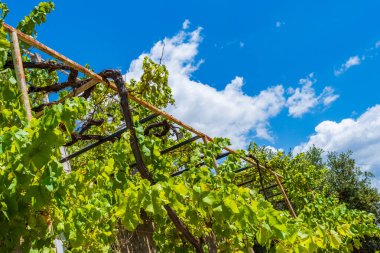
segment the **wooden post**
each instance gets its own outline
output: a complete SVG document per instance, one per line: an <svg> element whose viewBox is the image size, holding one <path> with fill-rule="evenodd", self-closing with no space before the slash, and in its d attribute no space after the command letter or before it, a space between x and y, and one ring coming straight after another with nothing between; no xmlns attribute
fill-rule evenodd
<svg viewBox="0 0 380 253"><path fill-rule="evenodd" d="M291 214L295 219L297 216L288 198L284 188L283 187L281 182L278 176L276 175L274 175L277 183L280 189L283 196L285 202L288 207Z"/></svg>
<svg viewBox="0 0 380 253"><path fill-rule="evenodd" d="M65 161L63 164L63 168L66 173L67 173L71 172L71 168L70 161ZM64 158L68 156L68 154L66 148L67 147L61 146L60 148L61 158Z"/></svg>
<svg viewBox="0 0 380 253"><path fill-rule="evenodd" d="M22 63L22 59L21 55L20 48L16 31L10 31L9 33L11 40L12 45L11 47L12 55L16 77L20 92L22 97L22 101L24 105L26 113L26 117L28 121L31 121L32 117L31 107L30 105L28 92L26 84L24 71Z"/></svg>

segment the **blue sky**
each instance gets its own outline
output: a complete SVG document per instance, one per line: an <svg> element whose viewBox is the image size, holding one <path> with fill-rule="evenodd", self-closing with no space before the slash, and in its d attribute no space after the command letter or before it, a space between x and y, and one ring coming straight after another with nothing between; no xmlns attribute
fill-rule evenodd
<svg viewBox="0 0 380 253"><path fill-rule="evenodd" d="M314 143L328 150L344 151L350 148L356 153L357 161L380 177L380 127L380 97L379 93L380 75L380 28L379 1L159 1L109 1L108 6L102 1L66 1L56 1L56 10L48 18L48 22L39 29L38 40L82 64L89 63L97 72L110 67L120 69L130 77L138 77L139 56L144 53L154 58L161 45L160 41L166 38L167 63L172 71L171 83L177 97L184 101L179 103L177 108L167 108L176 116L199 127L211 135L225 135L232 138L236 137L238 145L243 145L250 140L286 150L296 147L300 151ZM13 26L39 1L17 0L8 2L11 12L6 21ZM185 91L198 90L194 95L200 97L196 100L187 99ZM233 119L222 126L223 116L229 116ZM129 67L133 60L136 67ZM239 107L235 114L233 107ZM180 106L188 108L185 112ZM236 134L230 132L239 129Z"/></svg>

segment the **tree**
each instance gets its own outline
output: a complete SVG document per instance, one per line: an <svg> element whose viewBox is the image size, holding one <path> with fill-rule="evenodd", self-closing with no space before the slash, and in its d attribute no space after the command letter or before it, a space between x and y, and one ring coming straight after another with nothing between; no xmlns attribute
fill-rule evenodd
<svg viewBox="0 0 380 253"><path fill-rule="evenodd" d="M371 179L374 175L368 171L363 172L360 167L356 166L355 160L351 157L353 152L349 151L344 153L329 152L327 156L327 160L326 164L329 168L329 172L327 176L327 180L332 194L336 193L339 200L347 204L349 208L362 210L373 213L379 218L380 212L379 206L380 202L380 195L376 189L371 186Z"/></svg>
<svg viewBox="0 0 380 253"><path fill-rule="evenodd" d="M306 152L306 156L311 163L320 168L324 167L328 168L326 176L325 182L329 189L327 194L331 196L336 196L341 202L346 204L349 208L361 210L372 213L376 216L376 223L378 223L380 215L380 195L376 188L371 186L371 179L374 175L367 171L363 172L360 167L357 167L351 151L340 153L332 152L328 152L326 162L322 159L323 150L313 146ZM361 240L362 248L359 252L373 252L376 250L380 250L380 240L377 238L366 237Z"/></svg>

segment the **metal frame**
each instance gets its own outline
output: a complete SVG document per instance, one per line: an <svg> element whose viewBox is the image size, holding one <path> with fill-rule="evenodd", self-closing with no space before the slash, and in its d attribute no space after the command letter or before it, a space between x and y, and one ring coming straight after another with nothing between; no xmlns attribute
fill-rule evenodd
<svg viewBox="0 0 380 253"><path fill-rule="evenodd" d="M61 163L68 161L92 149L108 141L110 141L121 136L121 134L128 130L127 129L125 126L115 132L101 139L94 143L89 144L83 148L65 157L60 160ZM152 114L140 120L139 123L141 124L153 119L159 115L156 114Z"/></svg>
<svg viewBox="0 0 380 253"><path fill-rule="evenodd" d="M32 115L30 107L29 97L27 92L20 51L18 39L61 61L70 67L79 71L92 79L59 101L60 102L64 101L65 99L73 97L83 92L98 83L102 83L115 91L119 90L115 83L104 80L101 76L82 66L31 37L27 35L7 24L3 22L3 27L10 35L12 42L12 52L16 75L25 108L28 121L32 120ZM205 144L209 141L213 141L213 138L195 129L169 114L142 100L128 93L128 98L156 114L161 116L191 132L199 138L202 138ZM228 147L223 148L229 152L225 154L235 154L241 159L252 165L268 171L275 177L276 182L282 193L284 200L293 216L296 217L295 212L289 200L280 180L283 176L267 167L257 163L253 159L240 155L234 150ZM106 142L101 140L96 143L94 147ZM74 157L68 158L72 155L70 155L60 161L66 161ZM41 116L43 112L34 114L37 117ZM82 153L90 149L89 147L85 147ZM217 163L214 164L217 168ZM216 156L215 163L217 158Z"/></svg>

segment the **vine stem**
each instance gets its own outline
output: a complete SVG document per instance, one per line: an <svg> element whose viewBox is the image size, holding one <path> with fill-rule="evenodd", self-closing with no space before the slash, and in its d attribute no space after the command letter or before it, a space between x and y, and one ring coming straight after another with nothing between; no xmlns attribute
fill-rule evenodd
<svg viewBox="0 0 380 253"><path fill-rule="evenodd" d="M120 104L127 129L130 131L130 143L134 156L135 156L137 168L141 175L143 179L148 179L152 185L154 183L153 179L145 165L139 148L138 141L133 124L132 116L129 104L128 96L128 92L125 86L122 75L119 71L115 70L105 70L98 74L107 81L108 78L113 79L117 87L120 98ZM201 242L192 234L186 226L180 219L172 208L168 205L164 205L165 210L177 229L182 233L189 243L193 245L198 253L204 253Z"/></svg>

